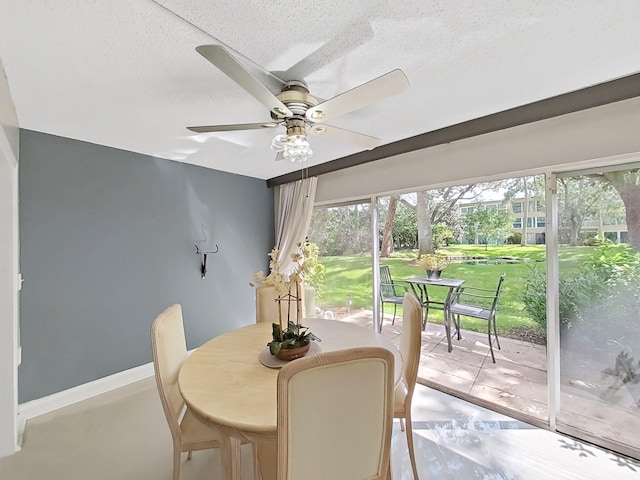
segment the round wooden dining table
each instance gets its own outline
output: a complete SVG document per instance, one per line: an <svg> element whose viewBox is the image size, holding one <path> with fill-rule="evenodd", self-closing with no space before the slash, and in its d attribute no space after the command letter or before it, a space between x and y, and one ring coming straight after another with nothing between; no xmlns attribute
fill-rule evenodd
<svg viewBox="0 0 640 480"><path fill-rule="evenodd" d="M271 338L272 324L263 322L236 329L209 340L186 359L180 370L178 381L180 391L189 408L206 421L216 423L221 428L221 457L225 478L231 480L240 480L240 445L242 438L253 442L274 443L277 437L277 381L278 369L265 367L258 359ZM318 343L321 352L326 352L357 347L374 346L386 348L394 354L394 376L397 384L401 376L402 359L398 350L389 339L369 328L345 322L322 319L305 319L302 323L323 341Z"/></svg>

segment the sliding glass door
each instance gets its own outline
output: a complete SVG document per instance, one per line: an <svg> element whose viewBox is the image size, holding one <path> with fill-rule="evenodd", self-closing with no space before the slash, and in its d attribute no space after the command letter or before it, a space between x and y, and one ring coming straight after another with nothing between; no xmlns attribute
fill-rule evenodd
<svg viewBox="0 0 640 480"><path fill-rule="evenodd" d="M640 170L627 168L619 170L576 172L558 177L556 186L558 207L559 273L560 407L557 413L557 429L636 457L640 454Z"/></svg>

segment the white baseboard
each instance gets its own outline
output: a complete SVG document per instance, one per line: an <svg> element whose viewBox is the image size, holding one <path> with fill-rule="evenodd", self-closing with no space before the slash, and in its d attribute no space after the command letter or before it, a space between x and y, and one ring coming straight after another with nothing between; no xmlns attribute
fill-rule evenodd
<svg viewBox="0 0 640 480"><path fill-rule="evenodd" d="M154 371L153 362L98 379L60 392L27 402L18 405L18 415L19 419L24 421L50 412L55 410L95 396L127 385L149 377L154 375Z"/></svg>

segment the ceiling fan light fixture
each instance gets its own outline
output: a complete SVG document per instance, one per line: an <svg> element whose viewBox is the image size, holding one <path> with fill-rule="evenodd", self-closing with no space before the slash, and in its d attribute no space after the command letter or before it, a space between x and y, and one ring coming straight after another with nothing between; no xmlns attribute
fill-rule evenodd
<svg viewBox="0 0 640 480"><path fill-rule="evenodd" d="M307 160L312 157L313 153L310 147L302 148L304 147L298 147L300 148L285 149L283 153L283 157L293 163L298 163L303 162Z"/></svg>
<svg viewBox="0 0 640 480"><path fill-rule="evenodd" d="M275 151L283 151L285 147L285 145L288 139L286 135L282 134L278 135L276 135L273 139L271 145L271 149Z"/></svg>
<svg viewBox="0 0 640 480"><path fill-rule="evenodd" d="M310 158L313 154L311 147L304 135L295 135L289 136L284 146L283 157L292 162L303 162Z"/></svg>

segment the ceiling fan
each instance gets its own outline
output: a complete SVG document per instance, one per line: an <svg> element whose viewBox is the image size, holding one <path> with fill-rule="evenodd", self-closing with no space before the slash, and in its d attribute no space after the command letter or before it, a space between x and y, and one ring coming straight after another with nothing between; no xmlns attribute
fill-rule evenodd
<svg viewBox="0 0 640 480"><path fill-rule="evenodd" d="M382 139L328 125L323 122L359 109L379 100L398 94L408 89L409 83L404 73L399 68L325 101L321 101L310 94L307 84L302 80L284 80L275 74L263 68L246 69L227 49L220 45L204 45L196 47L196 51L263 104L269 108L271 120L258 123L186 127L192 132L203 133L285 127L287 133L277 135L273 138L271 149L278 152L276 160L287 159L294 162L305 161L314 154L307 139L307 134L354 145L362 149L372 149L381 144Z"/></svg>

